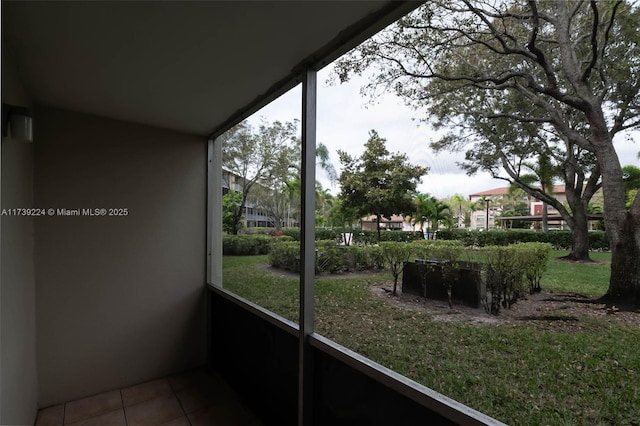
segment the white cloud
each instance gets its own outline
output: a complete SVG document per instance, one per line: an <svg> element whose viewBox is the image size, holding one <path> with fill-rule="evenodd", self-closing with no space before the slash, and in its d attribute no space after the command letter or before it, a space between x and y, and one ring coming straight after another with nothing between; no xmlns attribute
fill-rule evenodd
<svg viewBox="0 0 640 426"><path fill-rule="evenodd" d="M622 166L629 165L633 165L640 166L640 160L637 155L640 151L640 132L636 131L627 135L627 137L621 136L614 138L614 142L619 159Z"/></svg>

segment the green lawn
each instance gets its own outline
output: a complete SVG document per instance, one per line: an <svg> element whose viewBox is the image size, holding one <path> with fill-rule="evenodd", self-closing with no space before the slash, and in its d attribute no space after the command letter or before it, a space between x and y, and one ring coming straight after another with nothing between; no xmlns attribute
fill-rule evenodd
<svg viewBox="0 0 640 426"><path fill-rule="evenodd" d="M524 323L505 325L474 325L433 321L426 312L395 307L372 295L368 288L371 282L390 279L390 275L380 273L364 277L318 279L316 283L316 331L333 340L450 397L509 424L590 425L631 425L640 423L640 329L636 326L622 325L608 316L600 319L580 318L583 331L563 331L543 329L534 324ZM225 287L291 320L297 320L298 278L277 278L260 267L267 262L266 256L224 258L224 279ZM550 268L544 282L555 290L599 295L606 291L606 265L579 265L550 262ZM562 283L568 276L570 283Z"/></svg>
<svg viewBox="0 0 640 426"><path fill-rule="evenodd" d="M607 252L595 252L591 253L591 258L596 262L592 264L576 263L559 261L553 259L569 254L565 251L553 251L551 255L552 259L548 264L548 269L543 277L541 285L543 289L558 292L563 292L578 293L591 296L601 296L605 294L609 284L611 254Z"/></svg>

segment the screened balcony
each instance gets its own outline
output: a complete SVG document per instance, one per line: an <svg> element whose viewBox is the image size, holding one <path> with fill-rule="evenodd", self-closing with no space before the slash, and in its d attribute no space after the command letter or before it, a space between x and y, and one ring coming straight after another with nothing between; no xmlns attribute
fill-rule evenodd
<svg viewBox="0 0 640 426"><path fill-rule="evenodd" d="M1 216L2 259L0 424L35 424L38 410L204 368L223 380L261 424L494 424L498 422L407 379L313 332L313 277L307 267L301 276L299 326L226 291L221 280L221 162L218 135L302 81L303 170L302 257L308 260L314 250L313 190L314 173L309 156L315 152L315 72L419 4L414 2L240 2L146 3L2 2L2 208L19 212ZM32 118L33 136L27 143L10 124L18 106ZM58 213L78 209L105 212L92 215Z"/></svg>

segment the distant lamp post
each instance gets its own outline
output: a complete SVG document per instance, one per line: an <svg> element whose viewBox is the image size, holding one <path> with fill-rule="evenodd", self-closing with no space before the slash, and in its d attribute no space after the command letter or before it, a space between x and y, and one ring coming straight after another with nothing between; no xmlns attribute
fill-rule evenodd
<svg viewBox="0 0 640 426"><path fill-rule="evenodd" d="M424 216L421 217L422 223L423 233L423 237L425 234L426 236L427 241L429 238L429 222L428 222L426 217ZM426 220L427 224L426 231L424 228L424 224Z"/></svg>
<svg viewBox="0 0 640 426"><path fill-rule="evenodd" d="M485 199L486 207L485 226L485 228L488 232L489 228L489 204L490 200L489 199Z"/></svg>

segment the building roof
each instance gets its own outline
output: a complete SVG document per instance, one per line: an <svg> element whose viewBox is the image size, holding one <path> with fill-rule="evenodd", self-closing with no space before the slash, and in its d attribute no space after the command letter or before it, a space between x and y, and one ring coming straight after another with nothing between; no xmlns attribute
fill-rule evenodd
<svg viewBox="0 0 640 426"><path fill-rule="evenodd" d="M389 220L384 217L381 218L381 223L398 222L404 222L404 217L399 215L392 215L391 220ZM375 215L372 215L364 217L361 220L364 222L374 222L376 221L376 217Z"/></svg>
<svg viewBox="0 0 640 426"><path fill-rule="evenodd" d="M510 188L508 187L500 187L472 194L469 194L469 197L474 197L491 196L502 195L507 194Z"/></svg>

